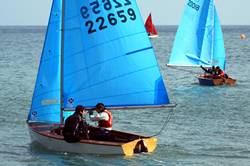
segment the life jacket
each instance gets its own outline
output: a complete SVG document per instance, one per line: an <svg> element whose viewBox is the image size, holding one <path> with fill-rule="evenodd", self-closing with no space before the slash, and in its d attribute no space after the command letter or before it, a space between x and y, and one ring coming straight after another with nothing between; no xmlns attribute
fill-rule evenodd
<svg viewBox="0 0 250 166"><path fill-rule="evenodd" d="M225 72L222 70L220 68L217 72L219 73L217 73L220 77L224 77L225 76Z"/></svg>
<svg viewBox="0 0 250 166"><path fill-rule="evenodd" d="M102 111L106 113L107 113L109 117L109 119L107 120L102 120L98 121L98 126L104 128L112 128L112 120L113 118L111 112L107 110Z"/></svg>
<svg viewBox="0 0 250 166"><path fill-rule="evenodd" d="M219 76L224 77L225 76L225 72L223 70L219 70Z"/></svg>

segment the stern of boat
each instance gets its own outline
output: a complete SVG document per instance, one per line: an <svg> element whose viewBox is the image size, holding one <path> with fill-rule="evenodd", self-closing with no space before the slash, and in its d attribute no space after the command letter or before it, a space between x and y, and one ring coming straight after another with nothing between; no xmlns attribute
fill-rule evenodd
<svg viewBox="0 0 250 166"><path fill-rule="evenodd" d="M149 137L149 138L136 139L136 140L123 144L122 147L124 154L124 155L128 156L132 156L135 153L152 152L156 149L157 145L157 138L153 137Z"/></svg>

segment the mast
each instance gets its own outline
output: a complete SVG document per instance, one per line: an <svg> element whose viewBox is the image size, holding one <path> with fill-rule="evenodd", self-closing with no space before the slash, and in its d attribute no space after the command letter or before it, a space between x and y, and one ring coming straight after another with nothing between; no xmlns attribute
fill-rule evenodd
<svg viewBox="0 0 250 166"><path fill-rule="evenodd" d="M63 91L64 83L63 79L64 67L64 15L65 11L63 10L65 10L64 6L65 4L65 0L62 0L62 8L61 25L61 49L60 70L61 70L60 73L60 124L63 124L64 122L63 113L64 109L63 104L64 106L64 98Z"/></svg>

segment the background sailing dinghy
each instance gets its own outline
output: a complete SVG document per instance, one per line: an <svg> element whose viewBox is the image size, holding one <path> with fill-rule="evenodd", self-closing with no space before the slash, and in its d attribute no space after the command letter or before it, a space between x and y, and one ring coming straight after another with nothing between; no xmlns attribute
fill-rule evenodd
<svg viewBox="0 0 250 166"><path fill-rule="evenodd" d="M149 38L154 38L158 37L158 33L153 23L151 14L151 12L147 18L146 22L145 23L145 27L148 34Z"/></svg>
<svg viewBox="0 0 250 166"><path fill-rule="evenodd" d="M219 66L223 70L225 70L226 58L223 36L220 23L214 3L214 0L201 0L199 1L187 0L181 22L178 28L168 66L195 66L199 67L201 65L206 67ZM229 78L213 78L203 74L198 76L197 77L201 85L221 85L225 84L230 85L235 85L236 80Z"/></svg>
<svg viewBox="0 0 250 166"><path fill-rule="evenodd" d="M64 141L61 131L65 119L72 113L68 110L73 110L76 105L81 104L87 107L94 107L98 102L102 102L109 106L109 109L128 109L164 107L170 107L168 95L162 79L154 53L153 49L146 32L135 0L111 1L54 0L52 6L46 36L42 53L30 111L27 120L32 141L37 142L51 150L67 152L98 154L114 154L131 155L142 152L152 152L156 148L157 142L156 138L112 130L111 135L113 140L106 141L91 139L83 139L78 143L68 143ZM90 127L90 133L98 130L94 127Z"/></svg>

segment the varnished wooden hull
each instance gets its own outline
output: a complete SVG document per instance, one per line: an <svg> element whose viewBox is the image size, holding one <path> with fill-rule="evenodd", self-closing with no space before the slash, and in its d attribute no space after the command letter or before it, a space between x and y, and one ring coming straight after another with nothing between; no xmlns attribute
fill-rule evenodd
<svg viewBox="0 0 250 166"><path fill-rule="evenodd" d="M135 153L146 152L152 152L155 150L157 143L157 139L153 137L147 137L134 134L117 131L112 131L113 135L118 135L124 138L128 137L128 140L114 141L105 141L89 139L83 139L79 142L75 143L68 143L64 140L63 136L55 133L50 129L57 127L57 124L51 124L33 123L29 123L28 125L32 141L40 144L50 150L62 152L79 153L91 154L114 155L122 155L131 156ZM145 146L146 150L141 148L141 147Z"/></svg>
<svg viewBox="0 0 250 166"><path fill-rule="evenodd" d="M209 77L206 75L201 75L197 76L200 85L208 86L212 86L227 85L231 86L235 85L236 81L235 79L229 78L215 78Z"/></svg>

